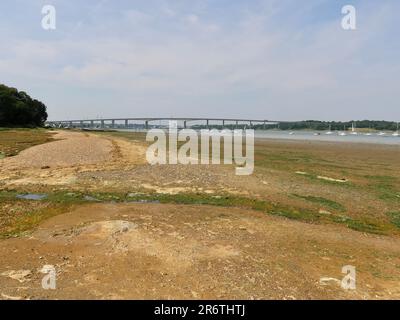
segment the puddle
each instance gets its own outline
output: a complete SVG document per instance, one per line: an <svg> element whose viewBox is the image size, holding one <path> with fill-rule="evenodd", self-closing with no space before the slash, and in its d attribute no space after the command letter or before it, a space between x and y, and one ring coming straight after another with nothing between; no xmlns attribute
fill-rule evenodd
<svg viewBox="0 0 400 320"><path fill-rule="evenodd" d="M47 198L49 196L45 194L21 194L16 196L16 198L26 200L34 200L39 201ZM126 203L155 203L160 203L160 201L156 200L138 199L136 200L126 201ZM103 202L103 201L94 197L87 195L82 198L86 201L93 202ZM75 194L71 193L67 195L70 196L78 196ZM116 201L115 201L106 201L104 202L117 203Z"/></svg>
<svg viewBox="0 0 400 320"><path fill-rule="evenodd" d="M89 201L99 202L102 201L98 199L91 196L86 196L85 195L84 200Z"/></svg>
<svg viewBox="0 0 400 320"><path fill-rule="evenodd" d="M22 195L17 195L16 197L19 199L30 200L34 200L39 201L44 199L48 197L47 196L46 194L24 194Z"/></svg>
<svg viewBox="0 0 400 320"><path fill-rule="evenodd" d="M144 200L136 200L130 201L126 201L126 203L143 203L154 204L158 204L161 202L158 200L146 200L142 199Z"/></svg>

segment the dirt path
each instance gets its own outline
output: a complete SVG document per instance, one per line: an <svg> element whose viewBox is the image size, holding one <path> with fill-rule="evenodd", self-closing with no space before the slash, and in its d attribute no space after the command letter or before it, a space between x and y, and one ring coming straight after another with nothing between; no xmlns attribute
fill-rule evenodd
<svg viewBox="0 0 400 320"><path fill-rule="evenodd" d="M312 225L276 218L252 211L202 206L185 206L150 204L100 204L81 207L74 211L48 220L31 236L0 241L0 293L5 297L31 299L54 298L102 299L106 298L153 299L318 299L322 298L339 299L353 299L400 298L400 254L400 240L363 234L338 227ZM355 265L357 272L357 290L347 291L339 287L342 277L341 268L345 265ZM57 289L48 291L41 289L41 280L44 275L38 271L45 265L55 265L57 272ZM322 277L330 279L320 283Z"/></svg>

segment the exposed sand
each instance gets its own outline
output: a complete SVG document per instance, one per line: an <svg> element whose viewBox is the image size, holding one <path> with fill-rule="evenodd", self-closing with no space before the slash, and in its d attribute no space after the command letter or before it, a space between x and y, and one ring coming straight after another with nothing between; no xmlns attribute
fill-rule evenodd
<svg viewBox="0 0 400 320"><path fill-rule="evenodd" d="M400 240L364 234L339 227L312 225L269 216L249 210L203 206L188 206L145 204L95 204L81 207L74 211L48 220L31 236L0 241L0 295L36 299L56 298L69 299L105 298L118 299L316 299L322 298L341 299L353 299L400 298L400 288L399 284ZM44 275L39 272L43 265L55 265L57 272L57 291L46 291L41 289L41 280ZM344 290L339 286L344 275L341 271L344 265L355 265L357 273L357 290Z"/></svg>
<svg viewBox="0 0 400 320"><path fill-rule="evenodd" d="M378 236L350 230L345 225L313 224L292 221L245 209L203 206L162 204L101 204L85 205L43 222L36 231L16 239L0 240L0 298L8 299L87 298L176 299L347 299L358 298L367 299L400 298L400 240L398 236ZM322 204L309 204L291 194L324 196L342 203L347 211L337 213L354 217L375 216L384 220L387 210L398 210L395 202L386 202L366 188L374 181L367 177L372 174L397 178L399 150L390 146L326 145L318 143L267 141L261 150L267 157L268 163L249 177L235 177L233 166L149 166L145 161L145 145L115 137L73 132L61 132L55 137L61 140L29 148L16 157L0 160L0 187L49 192L56 190L133 193L152 192L161 194L200 193L213 197L230 194L311 207L316 206L320 213L332 215ZM41 268L49 263L57 268L57 291L46 291L41 288ZM354 265L357 270L357 290L345 291L339 286L343 275L340 270L346 265ZM327 182L348 181L331 185L321 184L319 177L325 177ZM357 188L339 189L355 183ZM309 179L309 171L315 175L315 180ZM19 206L7 205L18 212ZM396 179L393 188L396 193Z"/></svg>
<svg viewBox="0 0 400 320"><path fill-rule="evenodd" d="M79 165L100 163L111 160L112 143L109 140L87 135L83 133L73 132L59 132L53 137L58 140L27 149L12 157L1 160L1 166L6 169L19 168L17 169L28 168L57 167L67 167Z"/></svg>
<svg viewBox="0 0 400 320"><path fill-rule="evenodd" d="M61 186L60 185L69 186L77 182L77 175L81 172L87 172L118 168L122 169L134 165L145 163L145 147L119 139L113 139L92 134L69 131L60 131L53 137L59 140L32 147L21 152L16 156L3 159L0 159L0 183L10 188L21 186L34 185Z"/></svg>

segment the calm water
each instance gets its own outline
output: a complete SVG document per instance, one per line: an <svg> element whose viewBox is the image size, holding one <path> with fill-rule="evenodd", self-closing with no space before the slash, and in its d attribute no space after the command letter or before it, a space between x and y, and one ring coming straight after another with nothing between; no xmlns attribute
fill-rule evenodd
<svg viewBox="0 0 400 320"><path fill-rule="evenodd" d="M255 137L259 139L280 139L314 141L341 142L366 143L381 144L396 145L400 145L400 136L398 137L392 136L393 132L389 132L381 136L376 133L369 135L362 134L354 135L347 133L346 136L341 136L336 132L330 135L326 135L324 131L319 132L319 136L314 134L318 132L305 131L289 131L269 130L265 131L261 130L255 130ZM145 130L117 129L117 131L134 132L145 132Z"/></svg>
<svg viewBox="0 0 400 320"><path fill-rule="evenodd" d="M39 201L47 198L47 195L43 194L21 194L23 195L18 195L16 196L18 199L31 200Z"/></svg>
<svg viewBox="0 0 400 320"><path fill-rule="evenodd" d="M380 136L375 133L369 136L362 134L355 135L349 134L345 136L339 136L336 132L331 135L326 135L325 132L320 132L319 131L320 135L315 135L315 132L295 131L291 135L289 131L269 131L255 131L255 138L278 139L303 140L312 141L342 142L364 143L385 144L396 145L400 145L400 137L392 136L392 133L387 133L386 135Z"/></svg>

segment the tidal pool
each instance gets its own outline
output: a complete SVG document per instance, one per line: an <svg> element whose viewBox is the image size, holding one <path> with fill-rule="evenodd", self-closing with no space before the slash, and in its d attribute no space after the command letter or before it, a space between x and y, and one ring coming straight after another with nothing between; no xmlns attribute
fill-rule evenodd
<svg viewBox="0 0 400 320"><path fill-rule="evenodd" d="M18 199L31 200L39 201L44 199L48 197L47 196L46 194L21 194L16 196Z"/></svg>

